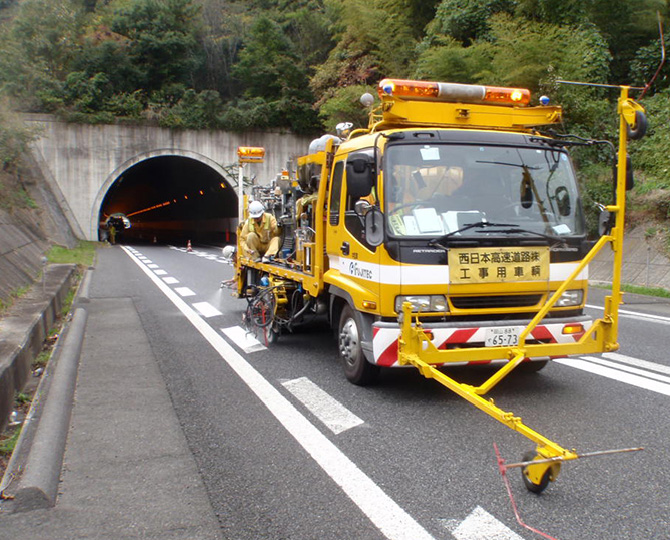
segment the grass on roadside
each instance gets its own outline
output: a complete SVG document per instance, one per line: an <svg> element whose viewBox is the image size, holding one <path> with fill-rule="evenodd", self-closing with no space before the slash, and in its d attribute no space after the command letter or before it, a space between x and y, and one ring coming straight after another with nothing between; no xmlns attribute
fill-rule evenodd
<svg viewBox="0 0 670 540"><path fill-rule="evenodd" d="M24 286L18 288L11 292L9 297L7 301L0 300L0 314L9 309L14 303L14 301L22 297L30 290L30 286Z"/></svg>
<svg viewBox="0 0 670 540"><path fill-rule="evenodd" d="M10 456L14 450L19 438L21 431L22 426L18 426L10 435L0 437L0 455L5 456Z"/></svg>
<svg viewBox="0 0 670 540"><path fill-rule="evenodd" d="M624 292L635 294L665 298L670 298L670 291L666 289L655 287L649 287L626 284L622 284L620 289ZM611 285L603 284L594 285L594 286L602 289L611 290Z"/></svg>
<svg viewBox="0 0 670 540"><path fill-rule="evenodd" d="M60 246L53 246L47 253L47 257L50 263L61 264L76 264L80 266L87 267L92 266L96 248L99 243L90 241L80 241L75 249L70 249Z"/></svg>

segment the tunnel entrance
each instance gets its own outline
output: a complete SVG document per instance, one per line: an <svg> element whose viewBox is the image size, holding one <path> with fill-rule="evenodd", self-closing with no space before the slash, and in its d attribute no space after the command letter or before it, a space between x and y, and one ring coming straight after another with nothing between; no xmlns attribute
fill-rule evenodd
<svg viewBox="0 0 670 540"><path fill-rule="evenodd" d="M178 156L161 156L146 159L129 168L115 180L105 195L99 213L99 234L101 241L107 237L107 223L111 216L122 213L130 222L130 228L118 230L117 242L147 242L185 244L189 239L194 243L217 245L224 245L233 241L237 219L237 194L227 179L211 167L195 159Z"/></svg>

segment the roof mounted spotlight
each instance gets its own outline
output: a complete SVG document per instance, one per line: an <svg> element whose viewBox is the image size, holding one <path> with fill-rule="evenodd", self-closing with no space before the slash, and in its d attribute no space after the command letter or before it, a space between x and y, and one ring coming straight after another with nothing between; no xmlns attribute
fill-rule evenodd
<svg viewBox="0 0 670 540"><path fill-rule="evenodd" d="M350 133L353 126L353 123L349 122L341 122L336 125L336 132L338 137L342 138L346 138L349 134Z"/></svg>

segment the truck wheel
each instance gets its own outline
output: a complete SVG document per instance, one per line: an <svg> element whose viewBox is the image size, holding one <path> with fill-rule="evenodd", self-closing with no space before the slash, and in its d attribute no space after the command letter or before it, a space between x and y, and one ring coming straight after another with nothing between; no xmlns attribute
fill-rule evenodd
<svg viewBox="0 0 670 540"><path fill-rule="evenodd" d="M523 362L516 368L519 372L529 374L538 372L544 368L548 364L548 360L541 360L537 361L531 361Z"/></svg>
<svg viewBox="0 0 670 540"><path fill-rule="evenodd" d="M352 309L348 305L343 308L340 319L338 337L338 348L344 371L346 378L355 385L364 386L374 382L380 370L378 366L372 364L367 361L362 351L360 339L360 330Z"/></svg>

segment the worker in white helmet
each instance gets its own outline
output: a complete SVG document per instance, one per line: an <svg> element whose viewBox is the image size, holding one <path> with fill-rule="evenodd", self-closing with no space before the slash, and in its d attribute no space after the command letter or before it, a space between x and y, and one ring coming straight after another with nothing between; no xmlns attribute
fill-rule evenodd
<svg viewBox="0 0 670 540"><path fill-rule="evenodd" d="M276 219L272 214L266 212L262 203L258 201L252 201L248 207L249 217L244 223L240 236L242 248L245 255L255 261L261 260L261 256L265 260L269 260L275 257L279 248L279 231Z"/></svg>

